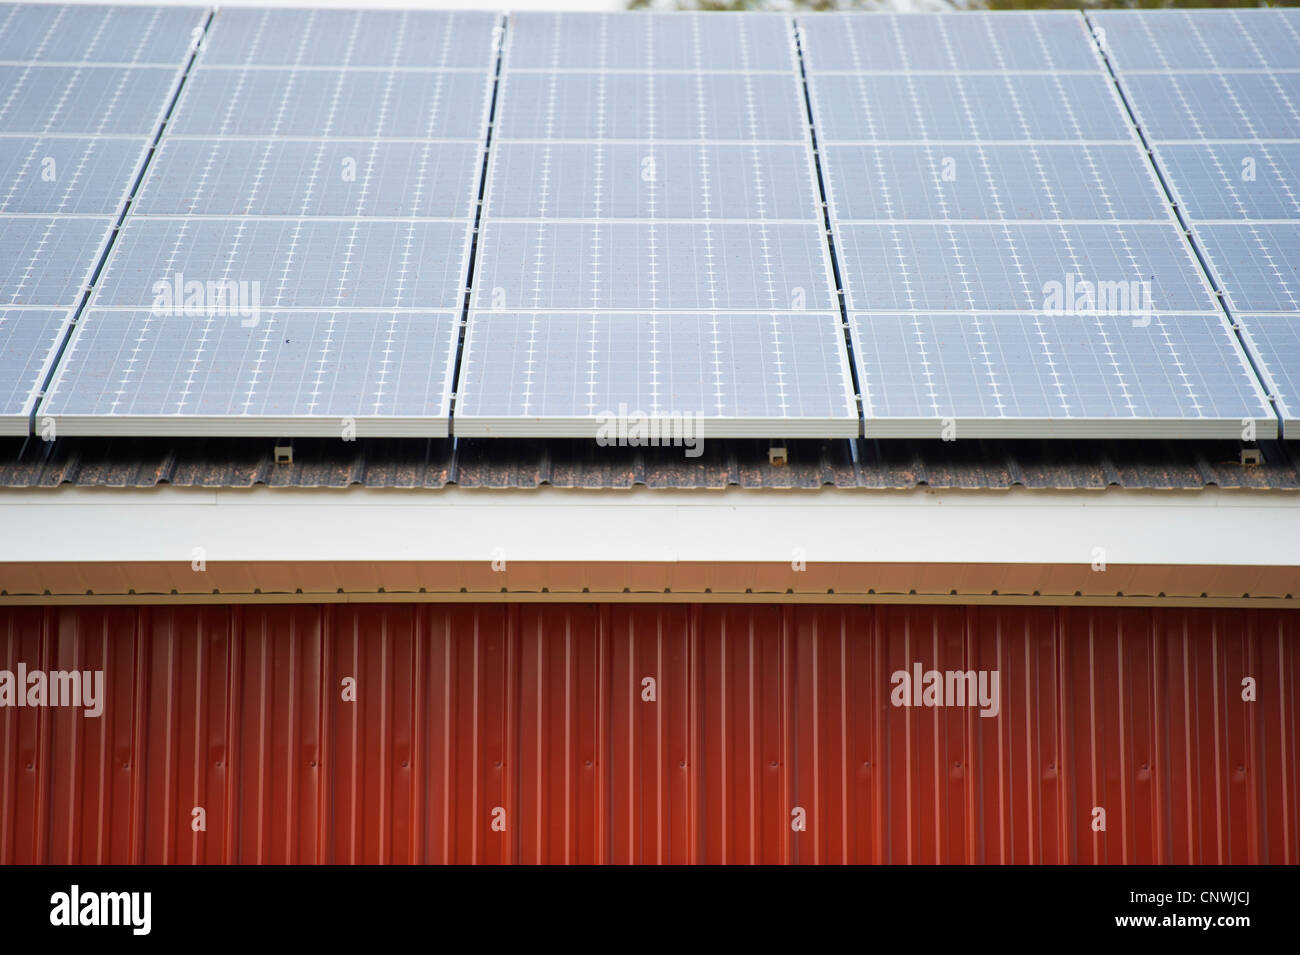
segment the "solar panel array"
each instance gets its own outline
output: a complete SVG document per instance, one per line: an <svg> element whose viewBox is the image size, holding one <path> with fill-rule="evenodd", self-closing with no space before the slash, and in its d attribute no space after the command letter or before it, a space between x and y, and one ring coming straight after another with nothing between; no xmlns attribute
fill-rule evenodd
<svg viewBox="0 0 1300 955"><path fill-rule="evenodd" d="M805 17L800 26L858 372L867 436L1239 436L1246 419L1267 436L1277 424L1181 230L1081 16L1071 13Z"/></svg>
<svg viewBox="0 0 1300 955"><path fill-rule="evenodd" d="M1126 96L1217 283L1282 417L1284 430L1300 429L1300 10L1220 11L1090 15L1102 33L1103 46L1119 75Z"/></svg>
<svg viewBox="0 0 1300 955"><path fill-rule="evenodd" d="M154 131L180 79L193 29L203 23L202 11L175 9L0 6L0 233L0 434L28 434L38 395L92 277L133 180L142 167Z"/></svg>
<svg viewBox="0 0 1300 955"><path fill-rule="evenodd" d="M645 420L694 418L701 437L1242 437L1300 433L1300 12L897 14L572 14L0 5L0 433L102 434L588 436L627 435Z"/></svg>
<svg viewBox="0 0 1300 955"><path fill-rule="evenodd" d="M859 424L835 296L790 20L780 15L693 16L520 14L510 17L456 412L457 435L599 435L601 428L640 417L669 420L689 415L708 436L858 436Z"/></svg>
<svg viewBox="0 0 1300 955"><path fill-rule="evenodd" d="M496 51L494 14L230 9L218 12L201 44L150 165L42 407L60 433L408 435L445 436Z"/></svg>

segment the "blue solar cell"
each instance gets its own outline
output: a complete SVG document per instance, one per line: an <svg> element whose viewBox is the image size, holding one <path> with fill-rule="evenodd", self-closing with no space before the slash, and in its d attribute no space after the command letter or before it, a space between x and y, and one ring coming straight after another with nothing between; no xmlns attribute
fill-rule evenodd
<svg viewBox="0 0 1300 955"><path fill-rule="evenodd" d="M1166 144L1158 147L1157 155L1184 210L1194 219L1300 219L1300 143L1207 143L1201 144Z"/></svg>
<svg viewBox="0 0 1300 955"><path fill-rule="evenodd" d="M760 420L779 421L768 433L794 435L810 425L820 434L856 435L858 426L838 317L832 314L795 315L655 313L643 314L472 312L466 339L456 421L458 434L528 434L540 427L547 433L594 434L600 416L699 415L705 419L699 435L706 438L753 434Z"/></svg>
<svg viewBox="0 0 1300 955"><path fill-rule="evenodd" d="M0 209L0 213L25 213L91 215L116 215L123 205L147 151L148 139L33 137L0 137Z"/></svg>
<svg viewBox="0 0 1300 955"><path fill-rule="evenodd" d="M0 306L72 306L78 303L113 223L109 218L35 217L0 216Z"/></svg>
<svg viewBox="0 0 1300 955"><path fill-rule="evenodd" d="M42 384L71 318L71 310L0 309L0 434L28 434L29 417Z"/></svg>
<svg viewBox="0 0 1300 955"><path fill-rule="evenodd" d="M860 74L813 74L809 78L817 130L822 141L926 140L1132 140L1133 134L1124 118L1110 82L1100 74L1057 74L1049 76L1026 74Z"/></svg>
<svg viewBox="0 0 1300 955"><path fill-rule="evenodd" d="M0 90L9 90L0 104L0 133L61 133L99 135L116 134L153 135L178 79L178 70L170 67L141 67L127 68L92 66L84 67L29 65L0 65Z"/></svg>
<svg viewBox="0 0 1300 955"><path fill-rule="evenodd" d="M494 13L459 11L282 9L219 8L205 42L201 61L203 65L333 66L435 68L489 68L495 61L494 34L499 18Z"/></svg>
<svg viewBox="0 0 1300 955"><path fill-rule="evenodd" d="M838 221L857 219L1169 219L1170 210L1143 151L1135 144L1117 145L946 145L828 145L821 155L832 211Z"/></svg>
<svg viewBox="0 0 1300 955"><path fill-rule="evenodd" d="M1226 436L1239 433L1245 420L1270 424L1272 415L1241 351L1220 315L1154 315L1146 325L1113 316L1073 316L1046 314L968 315L870 313L852 315L851 326L868 434L937 434L939 419L957 419L955 437L1021 433L1065 434L1090 420L1113 432L1140 419L1167 419L1196 428L1211 426ZM1178 425L1156 425L1177 434Z"/></svg>
<svg viewBox="0 0 1300 955"><path fill-rule="evenodd" d="M402 216L454 218L469 216L478 188L482 146L476 142L387 142L375 140L225 140L215 139L166 139L153 160L132 214Z"/></svg>
<svg viewBox="0 0 1300 955"><path fill-rule="evenodd" d="M187 61L201 32L207 11L200 7L46 5L2 4L0 8L0 60L182 64Z"/></svg>
<svg viewBox="0 0 1300 955"><path fill-rule="evenodd" d="M487 72L423 71L366 71L266 69L201 69L190 75L170 131L178 135L422 138L480 139L485 120L489 79Z"/></svg>
<svg viewBox="0 0 1300 955"><path fill-rule="evenodd" d="M520 12L510 16L507 66L512 69L682 69L794 71L796 65L790 18L779 14L757 14L729 15L688 13L669 17L640 15Z"/></svg>
<svg viewBox="0 0 1300 955"><path fill-rule="evenodd" d="M1215 308L1210 292L1179 231L1166 225L1085 223L1067 225L905 224L841 225L837 230L840 265L850 308L857 310L1073 310L1104 307L1126 312L1141 308L1168 311L1201 311ZM1093 304L1089 307L1086 283L1091 283Z"/></svg>
<svg viewBox="0 0 1300 955"><path fill-rule="evenodd" d="M1139 122L1152 138L1159 140L1180 139L1300 139L1300 73L1172 73L1154 74L1126 73L1122 78Z"/></svg>
<svg viewBox="0 0 1300 955"><path fill-rule="evenodd" d="M955 17L943 14L804 15L799 17L807 60L817 71L990 70L1095 70L1099 65L1084 23L1076 11L1065 13L970 13Z"/></svg>
<svg viewBox="0 0 1300 955"><path fill-rule="evenodd" d="M498 134L505 139L674 139L807 141L806 115L797 77L793 74L715 73L624 73L550 72L542 73L506 73L501 82Z"/></svg>
<svg viewBox="0 0 1300 955"><path fill-rule="evenodd" d="M487 214L497 217L684 219L820 219L813 162L808 146L800 144L773 144L538 143L502 142L495 145L487 192Z"/></svg>
<svg viewBox="0 0 1300 955"><path fill-rule="evenodd" d="M1230 306L1235 311L1300 312L1300 222L1279 224L1201 225L1195 228L1207 259L1219 278Z"/></svg>
<svg viewBox="0 0 1300 955"><path fill-rule="evenodd" d="M474 307L506 309L727 309L824 310L832 307L827 250L820 230L815 224L675 223L670 224L567 222L489 222L482 229L477 250L478 263L473 298Z"/></svg>
<svg viewBox="0 0 1300 955"><path fill-rule="evenodd" d="M206 284L235 282L244 301L257 301L262 307L337 308L415 307L440 309L458 307L462 300L468 248L468 227L460 222L232 218L218 219L159 219L142 217L129 219L98 282L93 304L106 307L170 307L178 307L175 286L193 282Z"/></svg>
<svg viewBox="0 0 1300 955"><path fill-rule="evenodd" d="M350 422L354 435L407 434L445 436L456 339L456 314L448 312L275 311L264 314L250 327L218 316L157 316L148 311L91 311L81 318L41 413L52 416L60 433L245 434L319 434L343 437Z"/></svg>

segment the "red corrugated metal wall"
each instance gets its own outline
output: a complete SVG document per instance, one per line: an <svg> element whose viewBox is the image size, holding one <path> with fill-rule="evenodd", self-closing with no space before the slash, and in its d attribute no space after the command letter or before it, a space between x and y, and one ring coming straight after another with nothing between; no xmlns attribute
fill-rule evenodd
<svg viewBox="0 0 1300 955"><path fill-rule="evenodd" d="M100 719L62 708L0 708L0 863L602 862L1271 862L1300 862L1300 780L1297 769L1300 613L1282 611L1076 608L716 605L342 605L0 608L0 669L105 669L108 701ZM1002 683L1001 715L983 719L973 708L895 708L889 675L916 662L933 669L998 669ZM1257 701L1241 700L1245 676L1257 679ZM341 700L344 677L356 678L356 702ZM1106 809L1106 831L1092 831L1093 806ZM193 808L206 810L206 831L192 831ZM791 829L793 808L806 813L806 832ZM656 679L656 700L643 700L643 678Z"/></svg>

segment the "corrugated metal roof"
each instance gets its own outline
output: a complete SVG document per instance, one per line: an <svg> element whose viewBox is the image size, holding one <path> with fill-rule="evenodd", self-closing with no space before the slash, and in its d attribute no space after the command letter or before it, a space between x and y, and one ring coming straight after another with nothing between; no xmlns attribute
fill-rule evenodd
<svg viewBox="0 0 1300 955"><path fill-rule="evenodd" d="M3 708L0 717L0 863L547 863L1294 863L1300 860L1300 787L1296 757L1300 613L1244 610L769 606L405 606L0 608L0 667L105 671L104 715L93 719L72 708ZM894 671L924 669L998 671L998 715L983 718L973 706L894 706ZM1245 676L1257 678L1256 702L1241 699ZM355 701L341 697L345 677L355 678ZM1094 806L1105 810L1105 831L1093 829ZM196 806L206 812L206 830L192 828ZM653 701L643 693L645 677L656 679ZM804 811L804 830L791 827L795 809Z"/></svg>
<svg viewBox="0 0 1300 955"><path fill-rule="evenodd" d="M732 440L705 442L703 455L691 460L678 448L613 448L579 440L431 439L293 440L294 463L275 464L273 439L64 438L47 444L33 438L0 440L0 488L53 487L60 485L146 487L162 484L205 487L344 487L352 485L436 489L452 483L461 487L534 488L545 485L578 488L820 488L912 489L918 487L981 489L1029 488L1034 489L1199 489L1207 487L1300 490L1300 450L1294 442L1263 442L1260 465L1242 466L1238 442L1082 441L794 441L788 443L789 463L779 466L768 463L769 442Z"/></svg>

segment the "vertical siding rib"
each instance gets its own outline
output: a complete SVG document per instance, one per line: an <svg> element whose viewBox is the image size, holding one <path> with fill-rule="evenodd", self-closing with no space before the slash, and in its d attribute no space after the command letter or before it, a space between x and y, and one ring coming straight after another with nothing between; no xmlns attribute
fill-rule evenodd
<svg viewBox="0 0 1300 955"><path fill-rule="evenodd" d="M364 605L149 608L0 608L0 668L104 670L107 698L97 721L71 709L0 707L0 863L607 862L1296 863L1300 858L1297 751L1300 611L882 606L540 605ZM982 717L976 708L895 707L891 676L925 670L998 670L1002 691L998 716ZM343 678L356 679L356 702L342 700ZM207 830L191 827L193 808L206 809ZM806 811L806 831L790 826L796 806ZM1093 807L1106 809L1106 829L1093 828ZM643 697L644 678L655 679L654 699Z"/></svg>

